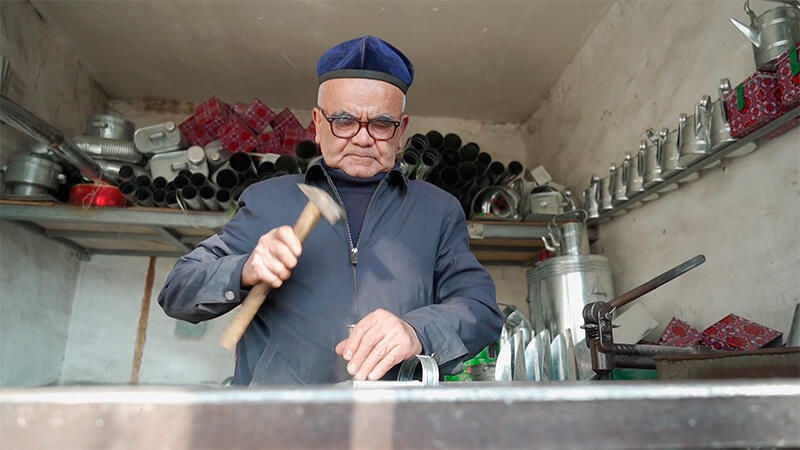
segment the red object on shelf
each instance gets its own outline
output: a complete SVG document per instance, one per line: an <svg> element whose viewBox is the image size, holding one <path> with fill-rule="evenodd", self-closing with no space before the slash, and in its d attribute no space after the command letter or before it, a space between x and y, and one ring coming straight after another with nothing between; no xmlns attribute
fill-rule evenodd
<svg viewBox="0 0 800 450"><path fill-rule="evenodd" d="M184 137L190 142L195 145L205 146L216 139L215 135L210 132L198 124L195 116L191 116L178 126Z"/></svg>
<svg viewBox="0 0 800 450"><path fill-rule="evenodd" d="M757 71L725 96L725 105L730 123L732 136L739 138L744 136L774 119L788 110L781 102L781 88L777 77L772 74Z"/></svg>
<svg viewBox="0 0 800 450"><path fill-rule="evenodd" d="M776 72L782 90L781 97L782 104L788 109L792 108L800 104L800 59L798 58L800 51L800 43L796 43L796 45L785 52L778 58L776 65Z"/></svg>
<svg viewBox="0 0 800 450"><path fill-rule="evenodd" d="M259 145L258 135L237 115L231 114L228 119L219 129L219 138L223 146L228 150L232 152L249 152L255 150Z"/></svg>
<svg viewBox="0 0 800 450"><path fill-rule="evenodd" d="M738 316L734 314L730 314L702 332L702 344L715 349L728 351L737 350L755 350L763 347L780 345L782 333Z"/></svg>
<svg viewBox="0 0 800 450"><path fill-rule="evenodd" d="M260 153L281 153L281 139L280 134L276 131L271 132L265 133L259 135L259 143L257 151Z"/></svg>
<svg viewBox="0 0 800 450"><path fill-rule="evenodd" d="M249 126L254 130L259 133L263 132L264 130L275 117L275 113L265 104L259 99L255 98L246 110L242 113L242 117Z"/></svg>
<svg viewBox="0 0 800 450"><path fill-rule="evenodd" d="M76 184L71 189L68 203L84 206L107 207L119 207L126 206L127 202L120 192L118 187L107 185L84 183L86 184Z"/></svg>
<svg viewBox="0 0 800 450"><path fill-rule="evenodd" d="M687 323L673 317L663 332L656 345L680 347L694 347L700 345L702 338L702 334Z"/></svg>
<svg viewBox="0 0 800 450"><path fill-rule="evenodd" d="M220 129L228 120L230 116L234 115L232 108L228 104L221 101L216 97L212 97L196 107L195 115L196 123L217 137L221 135Z"/></svg>
<svg viewBox="0 0 800 450"><path fill-rule="evenodd" d="M274 130L279 132L284 137L286 129L297 129L304 130L298 119L294 115L288 108L284 108L281 112L276 115L270 122L270 124Z"/></svg>

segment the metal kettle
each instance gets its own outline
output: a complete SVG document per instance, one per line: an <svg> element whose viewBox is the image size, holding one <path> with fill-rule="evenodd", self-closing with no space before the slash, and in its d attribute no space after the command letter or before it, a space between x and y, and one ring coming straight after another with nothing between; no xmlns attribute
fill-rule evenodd
<svg viewBox="0 0 800 450"><path fill-rule="evenodd" d="M774 69L774 60L783 52L800 40L800 1L794 0L769 0L786 4L769 10L760 15L756 15L750 7L750 0L745 0L744 9L750 20L750 25L748 26L734 18L729 18L732 23L752 44L757 70L770 71Z"/></svg>

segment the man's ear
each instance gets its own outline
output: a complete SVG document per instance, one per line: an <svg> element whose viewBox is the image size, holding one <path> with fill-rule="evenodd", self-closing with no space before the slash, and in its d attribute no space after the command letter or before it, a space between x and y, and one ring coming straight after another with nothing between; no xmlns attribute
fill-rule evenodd
<svg viewBox="0 0 800 450"><path fill-rule="evenodd" d="M312 110L312 120L315 125L315 142L320 146L320 131L323 130L323 123L321 122L326 122L323 117L319 108L315 107Z"/></svg>

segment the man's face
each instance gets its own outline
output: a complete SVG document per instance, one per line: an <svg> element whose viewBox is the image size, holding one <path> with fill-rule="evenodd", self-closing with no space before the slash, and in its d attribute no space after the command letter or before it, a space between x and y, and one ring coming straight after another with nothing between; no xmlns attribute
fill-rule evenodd
<svg viewBox="0 0 800 450"><path fill-rule="evenodd" d="M404 132L408 123L408 116L403 114L403 93L396 87L383 81L367 79L350 79L344 78L325 81L320 106L328 117L348 117L365 122L375 119L383 119L401 122L394 136L388 141L377 140L370 136L365 126L360 129L356 135L348 139L340 138L333 135L329 124L318 107L314 109L312 114L316 129L316 141L320 146L325 163L331 167L340 169L349 175L366 178L391 169L395 163L396 155L402 142Z"/></svg>

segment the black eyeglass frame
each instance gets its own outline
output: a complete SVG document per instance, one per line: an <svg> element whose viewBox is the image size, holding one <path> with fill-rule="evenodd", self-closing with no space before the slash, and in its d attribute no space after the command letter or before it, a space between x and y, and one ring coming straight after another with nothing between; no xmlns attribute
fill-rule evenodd
<svg viewBox="0 0 800 450"><path fill-rule="evenodd" d="M362 128L366 128L368 135L377 141L388 141L394 138L398 128L402 122L401 120L395 121L383 119L374 119L367 121L360 121L354 118L344 117L329 117L324 111L321 106L317 106L325 119L329 124L332 135L341 139L350 139L356 136ZM358 123L359 125L358 129L350 136L341 136L337 135L333 128L333 121L342 119L351 120ZM394 125L393 131L390 137L386 138L379 138L374 136L370 130L369 125L374 122L389 123Z"/></svg>

